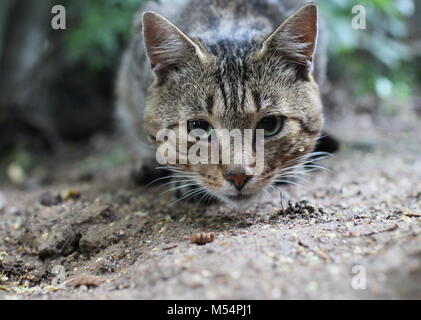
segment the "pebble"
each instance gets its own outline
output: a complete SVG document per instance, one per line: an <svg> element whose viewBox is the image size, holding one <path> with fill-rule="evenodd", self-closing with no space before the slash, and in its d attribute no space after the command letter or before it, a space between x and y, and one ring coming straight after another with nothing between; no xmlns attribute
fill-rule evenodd
<svg viewBox="0 0 421 320"><path fill-rule="evenodd" d="M205 244L213 242L215 239L215 234L211 232L212 233L200 233L192 235L190 240L192 244L193 243L199 245L205 245Z"/></svg>

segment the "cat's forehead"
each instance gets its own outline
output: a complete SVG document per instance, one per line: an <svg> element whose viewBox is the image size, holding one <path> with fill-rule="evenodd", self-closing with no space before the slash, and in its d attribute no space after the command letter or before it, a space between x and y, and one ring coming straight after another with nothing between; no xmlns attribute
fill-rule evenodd
<svg viewBox="0 0 421 320"><path fill-rule="evenodd" d="M252 44L242 46L226 42L226 44L220 43L213 49L215 54L211 62L205 65L200 64L192 66L192 73L185 73L185 81L195 84L183 93L188 97L193 98L193 94L200 101L201 109L212 118L218 120L222 127L227 128L249 127L257 115L269 107L286 105L281 102L289 85L284 85L291 80L283 80L284 72L274 74L272 66L254 58L253 53L255 49Z"/></svg>
<svg viewBox="0 0 421 320"><path fill-rule="evenodd" d="M276 99L275 91L281 92L283 88L273 88L272 82L274 77L269 75L267 71L256 63L247 56L226 56L216 61L213 66L209 67L210 71L203 82L207 90L208 96L207 107L212 113L227 116L233 115L239 117L245 117L249 114L255 113L260 111L272 100Z"/></svg>
<svg viewBox="0 0 421 320"><path fill-rule="evenodd" d="M206 52L216 58L219 63L228 63L237 61L239 59L244 60L248 57L258 48L259 42L251 38L247 39L243 39L234 41L230 38L220 39L216 42L209 43L199 40L201 44L204 48Z"/></svg>
<svg viewBox="0 0 421 320"><path fill-rule="evenodd" d="M207 79L211 82L209 95L212 95L212 104L208 105L208 109L211 114L229 119L229 121L241 118L247 118L247 114L255 112L254 107L250 105L250 84L252 76L250 67L243 55L227 55L217 59L212 69L211 76Z"/></svg>

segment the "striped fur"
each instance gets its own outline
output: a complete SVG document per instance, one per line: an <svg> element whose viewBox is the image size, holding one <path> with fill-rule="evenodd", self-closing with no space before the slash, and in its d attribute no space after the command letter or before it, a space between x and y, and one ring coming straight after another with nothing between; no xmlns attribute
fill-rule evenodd
<svg viewBox="0 0 421 320"><path fill-rule="evenodd" d="M309 32L314 18L314 5L307 5L291 16L302 1L260 0L165 0L159 5L151 3L141 12L150 10L165 15L168 20L152 12L144 15L139 15L135 22L133 40L123 59L118 80L118 115L121 123L143 162L147 167L156 166L154 149L146 147L147 138L156 136L157 131L164 128L174 128L180 120L207 120L214 128L237 129L253 129L259 119L271 114L282 115L287 119L284 130L277 136L266 140L265 147L265 172L260 176L255 176L243 192L247 195L258 195L265 187L273 182L273 178L287 163L312 151L319 136L323 123L322 107L318 85L312 75L322 84L324 71L324 35L319 31L319 41L316 56L312 54L316 44L313 33ZM230 201L223 195L233 193L232 186L222 177L227 165L201 166L186 165L178 168L196 175L199 183L219 199Z"/></svg>

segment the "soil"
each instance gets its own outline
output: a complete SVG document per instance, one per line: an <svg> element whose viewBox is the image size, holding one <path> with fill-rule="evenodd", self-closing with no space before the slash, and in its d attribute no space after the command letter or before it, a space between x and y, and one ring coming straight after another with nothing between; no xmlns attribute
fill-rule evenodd
<svg viewBox="0 0 421 320"><path fill-rule="evenodd" d="M0 191L0 299L291 299L295 298L316 299L421 298L421 128L419 120L403 121L390 119L374 123L363 116L358 120L334 126L330 129L342 142L341 152L321 163L335 173L322 170L312 173L302 187L284 188L285 194L282 201L264 202L244 210L232 209L224 205L200 206L176 201L160 187L137 187L127 178L131 165L124 155L124 148L101 137L95 138L86 150L70 149L43 161L19 187L3 181ZM192 241L193 235L202 233L206 241Z"/></svg>

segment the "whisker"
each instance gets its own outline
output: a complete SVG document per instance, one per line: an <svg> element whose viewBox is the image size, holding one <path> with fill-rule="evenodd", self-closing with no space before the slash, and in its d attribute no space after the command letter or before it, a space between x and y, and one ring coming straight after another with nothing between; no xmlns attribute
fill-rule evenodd
<svg viewBox="0 0 421 320"><path fill-rule="evenodd" d="M315 163L316 162L320 161L326 158L327 157L321 157L319 158L312 159L302 162L301 162L295 165L286 167L284 168L287 169L296 168L310 165ZM294 164L293 162L292 164Z"/></svg>
<svg viewBox="0 0 421 320"><path fill-rule="evenodd" d="M160 167L156 167L155 169L165 170L173 172L184 173L182 174L186 173L190 173L187 171L185 171L179 168L171 166L162 166Z"/></svg>
<svg viewBox="0 0 421 320"><path fill-rule="evenodd" d="M269 187L271 190L275 192L275 194L279 195L278 194L280 193L280 189L277 187L271 184L270 183Z"/></svg>
<svg viewBox="0 0 421 320"><path fill-rule="evenodd" d="M205 191L204 193L200 200L199 201L200 205L203 201L205 204L204 200L208 195L207 191L206 193Z"/></svg>
<svg viewBox="0 0 421 320"><path fill-rule="evenodd" d="M194 183L185 184L180 186L175 186L177 187L171 188L169 189L164 192L161 193L162 195L172 191L175 191L181 189L190 187L200 185L198 182L194 182Z"/></svg>
<svg viewBox="0 0 421 320"><path fill-rule="evenodd" d="M289 178L298 179L306 183L309 183L309 180L301 176L289 175L281 175L283 176L279 176L275 177L278 179L279 178Z"/></svg>
<svg viewBox="0 0 421 320"><path fill-rule="evenodd" d="M198 181L196 179L192 179L186 180L178 179L180 180L173 180L162 185L159 187L163 187L171 184L179 184L184 182L187 183L194 182Z"/></svg>
<svg viewBox="0 0 421 320"><path fill-rule="evenodd" d="M310 173L306 171L301 171L293 170L289 170L291 171L282 172L276 175L280 177L288 175L297 175L310 176Z"/></svg>
<svg viewBox="0 0 421 320"><path fill-rule="evenodd" d="M191 175L169 175L167 176L158 178L148 183L145 187L146 188L148 188L155 183L159 182L159 181L171 179L176 178L194 178L197 176Z"/></svg>
<svg viewBox="0 0 421 320"><path fill-rule="evenodd" d="M337 174L335 172L330 169L327 168L322 166L316 165L309 165L305 166L312 169L309 170L318 170L318 169L327 171L328 172L333 174Z"/></svg>
<svg viewBox="0 0 421 320"><path fill-rule="evenodd" d="M305 159L310 157L321 156L332 156L332 154L328 152L319 151L317 152L312 152L302 156L295 159L291 160L292 161L300 159Z"/></svg>
<svg viewBox="0 0 421 320"><path fill-rule="evenodd" d="M203 200L204 204L205 203L214 197L214 196L209 190L205 190L204 195L201 199L200 202L201 204Z"/></svg>
<svg viewBox="0 0 421 320"><path fill-rule="evenodd" d="M289 180L285 180L281 179L280 180L276 179L274 180L273 181L273 182L280 183L282 183L294 185L304 189L304 187L300 184Z"/></svg>
<svg viewBox="0 0 421 320"><path fill-rule="evenodd" d="M271 197L272 197L271 193L267 190L268 186L267 186L263 188L263 191Z"/></svg>
<svg viewBox="0 0 421 320"><path fill-rule="evenodd" d="M308 154L286 162L286 164L291 164L298 163L304 161L305 163L310 162L315 162L320 161L331 156L332 156L332 154L325 152L317 152L313 153L310 153Z"/></svg>
<svg viewBox="0 0 421 320"><path fill-rule="evenodd" d="M178 202L191 197L198 193L202 192L207 189L203 188L202 186L201 188L195 189L194 190L189 192L181 198L175 201L170 204L174 204Z"/></svg>

